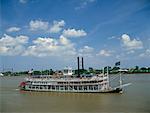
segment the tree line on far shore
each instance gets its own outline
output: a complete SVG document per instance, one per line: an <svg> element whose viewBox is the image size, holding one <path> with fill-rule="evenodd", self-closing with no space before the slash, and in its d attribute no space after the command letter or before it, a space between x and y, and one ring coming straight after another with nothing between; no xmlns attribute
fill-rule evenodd
<svg viewBox="0 0 150 113"><path fill-rule="evenodd" d="M116 66L114 67L105 67L102 69L95 69L91 67L90 67L87 69L80 69L80 74L97 74L106 73L108 69L109 74L118 74L119 72L120 67ZM142 67L136 66L132 68L126 68L122 70L127 70L123 72L127 74L143 73L150 73L150 67ZM62 74L63 72L63 70L55 70L51 69L48 69L44 70L33 70L33 74L36 75L51 75ZM15 76L28 75L28 72L30 71L11 72L13 71L6 71L4 72L0 72L5 76ZM75 74L79 73L78 72L77 68L76 70L73 70L74 75Z"/></svg>

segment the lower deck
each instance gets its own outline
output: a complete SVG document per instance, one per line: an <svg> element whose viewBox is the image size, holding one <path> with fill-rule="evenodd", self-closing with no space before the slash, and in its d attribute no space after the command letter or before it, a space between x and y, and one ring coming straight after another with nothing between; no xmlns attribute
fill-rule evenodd
<svg viewBox="0 0 150 113"><path fill-rule="evenodd" d="M24 88L24 90L33 91L48 91L63 92L100 92L104 90L108 89L107 83L106 86L104 83L103 85L99 84L97 85L80 85L82 86L76 85L26 85Z"/></svg>

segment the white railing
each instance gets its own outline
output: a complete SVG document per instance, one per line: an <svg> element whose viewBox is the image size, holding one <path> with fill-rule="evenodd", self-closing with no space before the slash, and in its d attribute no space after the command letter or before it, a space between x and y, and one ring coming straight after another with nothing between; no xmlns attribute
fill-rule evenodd
<svg viewBox="0 0 150 113"><path fill-rule="evenodd" d="M96 80L97 81L107 79L109 78L107 76L103 77L99 77L95 76L96 77L88 78L25 78L26 81L47 81L56 82L60 82L71 81L69 82L73 81L71 82L75 81L73 82L86 81L92 81Z"/></svg>

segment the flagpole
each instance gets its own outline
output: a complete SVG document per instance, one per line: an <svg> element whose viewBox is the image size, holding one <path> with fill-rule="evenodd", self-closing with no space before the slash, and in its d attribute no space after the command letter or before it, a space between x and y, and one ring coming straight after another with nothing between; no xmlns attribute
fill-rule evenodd
<svg viewBox="0 0 150 113"><path fill-rule="evenodd" d="M107 77L108 87L109 89L109 77L108 66L107 67Z"/></svg>
<svg viewBox="0 0 150 113"><path fill-rule="evenodd" d="M120 67L119 72L119 84L121 89L122 83L122 78L121 71L122 71ZM120 66L120 61L118 62L117 63L116 61L115 66Z"/></svg>
<svg viewBox="0 0 150 113"><path fill-rule="evenodd" d="M121 70L122 72L121 67L120 65L120 79L119 84L120 82L120 89L122 85L122 77Z"/></svg>
<svg viewBox="0 0 150 113"><path fill-rule="evenodd" d="M121 71L120 72L120 79L119 84L120 82L120 89L122 85L122 82Z"/></svg>

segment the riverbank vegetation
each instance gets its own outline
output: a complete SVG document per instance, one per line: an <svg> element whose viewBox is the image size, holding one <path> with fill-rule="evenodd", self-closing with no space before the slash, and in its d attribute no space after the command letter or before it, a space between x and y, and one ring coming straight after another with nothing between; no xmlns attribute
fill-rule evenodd
<svg viewBox="0 0 150 113"><path fill-rule="evenodd" d="M150 67L144 67L134 66L136 67L122 69L125 70L124 73L129 74L145 73L150 73ZM36 75L56 75L61 74L64 72L61 70L55 70L51 69L48 69L44 70L33 70L33 74ZM105 67L102 69L95 69L91 67L87 68L89 69L80 69L80 74L97 74L106 73L107 71L107 67ZM1 72L1 76L17 76L28 75L28 72L30 71L21 71L17 72L9 71L3 71L5 72ZM118 74L120 69L121 68L116 66L114 67L108 67L109 74ZM73 70L74 74L77 74L78 72L77 68L76 70Z"/></svg>

